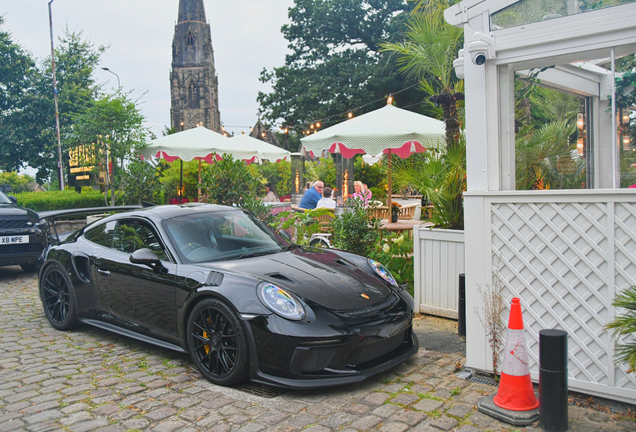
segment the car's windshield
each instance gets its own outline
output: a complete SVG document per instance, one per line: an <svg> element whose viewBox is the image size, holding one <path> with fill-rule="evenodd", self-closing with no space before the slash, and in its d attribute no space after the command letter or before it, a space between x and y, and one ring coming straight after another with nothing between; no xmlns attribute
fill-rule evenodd
<svg viewBox="0 0 636 432"><path fill-rule="evenodd" d="M286 245L280 240L261 222L252 216L240 211L228 210L200 213L169 219L162 223L183 262L189 263L208 262L249 257L280 252Z"/></svg>
<svg viewBox="0 0 636 432"><path fill-rule="evenodd" d="M13 202L2 192L0 192L0 204L13 204Z"/></svg>

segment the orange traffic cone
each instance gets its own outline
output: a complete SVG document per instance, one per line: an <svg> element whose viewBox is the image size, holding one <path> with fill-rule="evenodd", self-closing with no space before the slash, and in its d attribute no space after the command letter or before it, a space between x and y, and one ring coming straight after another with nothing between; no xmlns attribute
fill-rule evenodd
<svg viewBox="0 0 636 432"><path fill-rule="evenodd" d="M526 411L535 409L539 406L539 402L535 396L530 376L521 307L519 298L512 298L508 327L508 335L503 360L502 372L498 391L492 402L501 408L516 411Z"/></svg>
<svg viewBox="0 0 636 432"><path fill-rule="evenodd" d="M512 298L508 328L508 333L504 355L500 382L497 394L484 397L478 401L478 411L514 425L525 426L532 424L539 419L539 402L535 396L531 381L521 308L519 298Z"/></svg>

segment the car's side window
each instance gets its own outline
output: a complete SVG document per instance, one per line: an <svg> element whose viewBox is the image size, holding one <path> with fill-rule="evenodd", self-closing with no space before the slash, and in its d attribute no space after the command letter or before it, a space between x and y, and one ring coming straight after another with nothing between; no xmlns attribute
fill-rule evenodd
<svg viewBox="0 0 636 432"><path fill-rule="evenodd" d="M135 220L120 220L117 225L114 237L113 248L122 252L128 253L132 253L138 249L147 248L155 252L159 259L165 260L167 256L158 238L149 225L141 221Z"/></svg>
<svg viewBox="0 0 636 432"><path fill-rule="evenodd" d="M103 223L93 227L89 230L84 233L84 237L88 240L99 245L109 248L111 248L113 244L113 240L116 223L116 221L110 221L112 222Z"/></svg>

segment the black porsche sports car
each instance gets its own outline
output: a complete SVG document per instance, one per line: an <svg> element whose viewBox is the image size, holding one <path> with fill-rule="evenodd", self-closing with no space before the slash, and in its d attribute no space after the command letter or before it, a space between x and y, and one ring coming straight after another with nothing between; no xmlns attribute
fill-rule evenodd
<svg viewBox="0 0 636 432"><path fill-rule="evenodd" d="M236 208L214 205L188 204L154 207L107 217L76 232L59 244L49 246L43 254L39 277L40 295L46 315L52 326L61 330L68 330L85 323L165 347L189 353L202 374L216 385L231 385L248 380L291 388L312 388L357 382L402 362L418 350L418 341L412 330L413 298L399 287L388 270L378 262L342 251L294 245L251 215Z"/></svg>

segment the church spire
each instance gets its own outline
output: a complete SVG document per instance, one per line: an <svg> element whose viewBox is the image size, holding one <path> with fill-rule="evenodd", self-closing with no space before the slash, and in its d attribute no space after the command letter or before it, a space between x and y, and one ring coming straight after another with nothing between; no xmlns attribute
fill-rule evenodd
<svg viewBox="0 0 636 432"><path fill-rule="evenodd" d="M221 131L220 116L218 104L218 80L215 69L210 27L206 20L203 0L179 0L179 12L173 42L172 71L170 75L171 87L171 125L179 131L202 125L211 130Z"/></svg>
<svg viewBox="0 0 636 432"><path fill-rule="evenodd" d="M204 9L203 0L180 0L179 7L178 23L189 21L197 21L205 23L206 21L205 11Z"/></svg>

